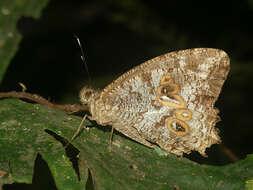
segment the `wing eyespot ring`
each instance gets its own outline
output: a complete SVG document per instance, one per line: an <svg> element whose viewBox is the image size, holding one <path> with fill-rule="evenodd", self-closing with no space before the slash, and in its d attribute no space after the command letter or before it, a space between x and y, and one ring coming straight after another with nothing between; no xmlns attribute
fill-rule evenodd
<svg viewBox="0 0 253 190"><path fill-rule="evenodd" d="M180 109L176 111L176 118L180 119L178 120L188 121L192 119L192 112L190 110L186 109Z"/></svg>
<svg viewBox="0 0 253 190"><path fill-rule="evenodd" d="M157 99L160 103L166 106L172 107L175 108L183 108L187 105L186 104L181 96L177 95L171 95L170 99L171 98L174 99L180 103L176 103L169 101L167 101L163 99L161 99L161 96L158 96Z"/></svg>
<svg viewBox="0 0 253 190"><path fill-rule="evenodd" d="M161 85L165 85L173 83L173 80L171 76L170 75L166 75L162 77L161 82L160 80Z"/></svg>
<svg viewBox="0 0 253 190"><path fill-rule="evenodd" d="M183 121L176 118L171 118L173 119L169 119L167 125L167 126L169 130L170 131L175 134L179 136L184 136L188 134L189 132L189 126Z"/></svg>

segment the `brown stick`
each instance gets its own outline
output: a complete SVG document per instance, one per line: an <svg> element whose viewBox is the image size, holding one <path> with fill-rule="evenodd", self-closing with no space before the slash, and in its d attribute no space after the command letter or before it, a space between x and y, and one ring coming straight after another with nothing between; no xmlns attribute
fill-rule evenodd
<svg viewBox="0 0 253 190"><path fill-rule="evenodd" d="M0 98L21 98L30 100L50 107L59 109L63 110L67 113L73 113L81 111L88 111L88 106L83 105L79 104L72 104L74 105L69 104L61 105L52 103L39 95L35 94L33 94L25 92L20 92L12 91L10 92L0 92Z"/></svg>
<svg viewBox="0 0 253 190"><path fill-rule="evenodd" d="M235 162L241 159L238 157L236 156L238 155L236 155L227 147L223 144L221 144L219 145L222 151L223 153L224 151L224 154L228 156L231 160L231 161Z"/></svg>

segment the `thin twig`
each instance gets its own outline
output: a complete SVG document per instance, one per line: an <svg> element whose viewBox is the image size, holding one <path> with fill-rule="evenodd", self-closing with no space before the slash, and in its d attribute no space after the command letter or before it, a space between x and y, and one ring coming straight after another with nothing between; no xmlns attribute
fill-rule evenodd
<svg viewBox="0 0 253 190"><path fill-rule="evenodd" d="M221 144L219 145L222 151L222 153L223 151L225 155L226 154L231 160L231 161L235 162L241 159L231 151L233 150L231 150L223 144Z"/></svg>
<svg viewBox="0 0 253 190"><path fill-rule="evenodd" d="M55 104L49 101L37 94L33 94L25 92L20 92L12 91L10 92L0 92L0 98L18 98L30 100L34 102L48 106L54 108L63 110L67 113L73 113L81 111L88 111L88 106L83 105L79 104L75 104L71 105L72 104L67 104L63 105Z"/></svg>

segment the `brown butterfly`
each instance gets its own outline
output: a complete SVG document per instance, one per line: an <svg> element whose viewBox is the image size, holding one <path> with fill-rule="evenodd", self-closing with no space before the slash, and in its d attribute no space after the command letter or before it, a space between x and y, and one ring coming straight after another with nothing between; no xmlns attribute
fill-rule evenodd
<svg viewBox="0 0 253 190"><path fill-rule="evenodd" d="M158 144L162 149L180 156L184 153L189 153L193 150L199 151L203 156L207 147L220 142L218 131L215 127L216 122L219 121L218 110L214 108L214 104L217 99L229 71L229 57L224 51L216 49L206 48L197 48L168 53L147 61L125 73L102 90L95 90L85 87L80 91L80 98L82 103L88 105L92 120L103 126L110 125L115 129L132 139L151 148Z"/></svg>

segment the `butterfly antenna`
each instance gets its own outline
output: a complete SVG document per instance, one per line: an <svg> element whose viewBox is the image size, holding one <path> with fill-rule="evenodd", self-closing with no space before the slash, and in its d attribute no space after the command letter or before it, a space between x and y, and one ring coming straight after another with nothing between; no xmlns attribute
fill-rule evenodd
<svg viewBox="0 0 253 190"><path fill-rule="evenodd" d="M85 57L83 48L81 43L77 35L75 35L75 37L80 48L81 52L81 60L83 61L85 68L86 71L88 75L89 83L91 80L91 79L88 68Z"/></svg>

